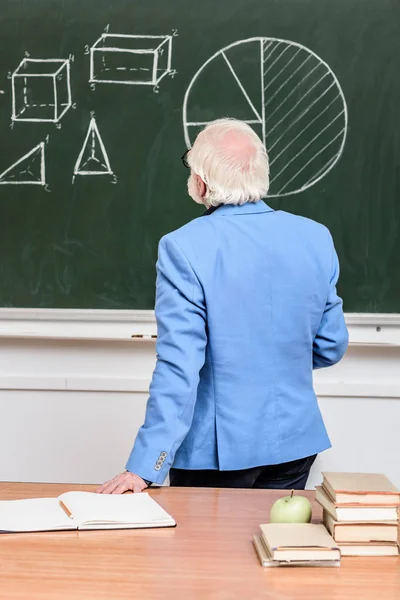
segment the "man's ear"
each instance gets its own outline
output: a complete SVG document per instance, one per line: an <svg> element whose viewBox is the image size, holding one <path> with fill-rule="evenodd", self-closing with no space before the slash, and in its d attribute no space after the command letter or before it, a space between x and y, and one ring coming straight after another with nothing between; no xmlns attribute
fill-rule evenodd
<svg viewBox="0 0 400 600"><path fill-rule="evenodd" d="M207 190L207 187L205 183L201 177L197 174L195 175L196 179L196 183L197 191L200 197L203 198L204 198L205 195Z"/></svg>

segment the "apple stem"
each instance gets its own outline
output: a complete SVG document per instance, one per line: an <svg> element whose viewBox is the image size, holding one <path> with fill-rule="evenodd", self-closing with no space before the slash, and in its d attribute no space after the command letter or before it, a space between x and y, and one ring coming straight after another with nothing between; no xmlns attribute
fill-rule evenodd
<svg viewBox="0 0 400 600"><path fill-rule="evenodd" d="M294 494L294 489L292 489L291 494L290 498L291 497L292 498Z"/></svg>

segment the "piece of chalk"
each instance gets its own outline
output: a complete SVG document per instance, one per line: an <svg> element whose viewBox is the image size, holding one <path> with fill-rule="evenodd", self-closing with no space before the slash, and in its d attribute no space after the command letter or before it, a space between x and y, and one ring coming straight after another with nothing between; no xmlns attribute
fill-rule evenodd
<svg viewBox="0 0 400 600"><path fill-rule="evenodd" d="M156 339L157 337L157 335L149 334L135 334L131 336L131 338L138 339Z"/></svg>

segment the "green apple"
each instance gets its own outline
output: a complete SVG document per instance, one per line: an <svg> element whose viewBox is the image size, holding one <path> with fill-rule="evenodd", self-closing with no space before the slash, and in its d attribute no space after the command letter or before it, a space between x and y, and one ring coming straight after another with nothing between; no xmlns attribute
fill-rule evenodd
<svg viewBox="0 0 400 600"><path fill-rule="evenodd" d="M305 496L295 496L293 490L290 496L279 498L272 506L270 514L270 523L308 523L311 521L312 513L312 509L310 501Z"/></svg>

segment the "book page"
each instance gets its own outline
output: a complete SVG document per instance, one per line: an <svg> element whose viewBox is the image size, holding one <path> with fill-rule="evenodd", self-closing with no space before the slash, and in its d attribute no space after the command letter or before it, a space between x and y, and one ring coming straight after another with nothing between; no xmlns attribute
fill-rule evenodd
<svg viewBox="0 0 400 600"><path fill-rule="evenodd" d="M144 526L171 525L175 524L172 518L147 493L116 495L108 495L85 492L68 492L59 497L69 509L80 527L86 524L111 524Z"/></svg>
<svg viewBox="0 0 400 600"><path fill-rule="evenodd" d="M0 501L0 532L24 532L75 529L77 528L76 524L64 512L56 498L45 498L43 499L27 499L7 501Z"/></svg>

